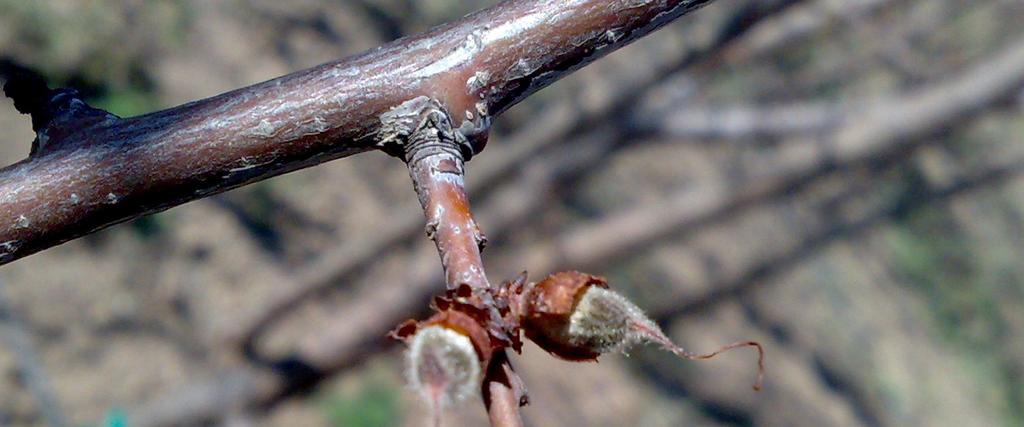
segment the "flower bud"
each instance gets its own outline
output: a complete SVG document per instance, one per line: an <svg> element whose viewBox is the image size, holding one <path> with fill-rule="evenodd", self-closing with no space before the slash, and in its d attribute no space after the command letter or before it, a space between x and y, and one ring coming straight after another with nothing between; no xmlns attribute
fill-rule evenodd
<svg viewBox="0 0 1024 427"><path fill-rule="evenodd" d="M753 389L759 390L763 375L763 350L760 344L755 342L739 342L728 345L708 354L696 354L688 352L671 342L657 324L646 316L640 308L623 296L608 289L607 283L603 278L578 272L563 272L554 274L527 290L524 301L523 328L528 337L548 352L563 359L578 361L595 360L601 354L611 352L621 352L636 344L655 343L682 358L689 359L708 359L733 348L751 346L757 348L759 372Z"/></svg>
<svg viewBox="0 0 1024 427"><path fill-rule="evenodd" d="M611 290L599 287L590 287L584 291L571 315L566 336L572 345L589 348L598 353L619 352L645 340L638 327L658 329L657 325L647 318L638 307L621 295Z"/></svg>
<svg viewBox="0 0 1024 427"><path fill-rule="evenodd" d="M443 310L424 322L408 321L391 334L407 342L408 348L406 355L407 382L430 406L436 417L445 408L461 402L478 393L481 381L482 369L490 359L492 352L488 335L475 320L465 313L455 310Z"/></svg>
<svg viewBox="0 0 1024 427"><path fill-rule="evenodd" d="M407 355L407 369L409 385L415 390L436 410L454 405L476 394L480 384L481 366L474 348L468 337L451 329L434 325L420 329L410 340Z"/></svg>

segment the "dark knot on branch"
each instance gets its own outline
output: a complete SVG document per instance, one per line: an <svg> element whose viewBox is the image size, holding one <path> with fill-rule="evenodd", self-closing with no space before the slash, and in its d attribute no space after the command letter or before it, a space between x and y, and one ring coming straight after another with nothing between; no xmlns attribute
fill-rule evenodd
<svg viewBox="0 0 1024 427"><path fill-rule="evenodd" d="M76 130L86 128L96 124L118 119L118 117L105 111L91 107L80 97L77 90L69 88L50 89L45 78L38 72L8 59L0 59L0 80L4 81L3 90L5 95L12 100L17 111L31 116L33 130L38 134L33 142L30 155L34 155L46 149L59 145L62 137Z"/></svg>
<svg viewBox="0 0 1024 427"><path fill-rule="evenodd" d="M39 73L29 68L16 63L8 59L0 59L0 80L4 80L3 90L5 95L12 100L17 111L23 114L31 115L33 131L38 131L44 127L52 117L52 113L49 107L53 98L58 94L47 86L46 79Z"/></svg>

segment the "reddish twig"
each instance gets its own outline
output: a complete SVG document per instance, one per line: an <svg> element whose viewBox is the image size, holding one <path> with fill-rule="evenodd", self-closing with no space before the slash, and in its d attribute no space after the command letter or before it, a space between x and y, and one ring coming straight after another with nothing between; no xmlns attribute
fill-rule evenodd
<svg viewBox="0 0 1024 427"><path fill-rule="evenodd" d="M458 325L459 330L478 329L476 344L482 360L488 367L482 381L486 404L494 426L522 426L517 407L525 403L523 391L514 386L520 383L501 348L492 356L491 342L511 342L516 334L506 321L494 297L500 290L491 286L486 277L480 253L486 241L473 217L464 185L464 160L470 149L465 138L453 128L451 119L439 101L423 96L402 104L382 116L382 133L390 152L402 156L408 166L414 187L426 217L426 234L436 245L446 277L446 287L454 298L453 303L469 306L462 311L483 314L475 316L457 315L467 320ZM445 312L445 307L438 307L438 311ZM475 320L479 325L467 325ZM441 408L435 405L435 412Z"/></svg>
<svg viewBox="0 0 1024 427"><path fill-rule="evenodd" d="M487 374L483 389L485 403L488 409L488 413L492 426L521 427L523 423L519 411L520 406L525 404L525 389L518 376L513 370L504 352L500 352L495 357Z"/></svg>

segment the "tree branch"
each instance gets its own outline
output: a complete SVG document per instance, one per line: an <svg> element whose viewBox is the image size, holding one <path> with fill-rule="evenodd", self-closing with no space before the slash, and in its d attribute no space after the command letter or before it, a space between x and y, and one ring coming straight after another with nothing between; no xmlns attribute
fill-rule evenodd
<svg viewBox="0 0 1024 427"><path fill-rule="evenodd" d="M682 139L716 139L731 140L764 136L824 135L840 125L841 120L852 115L850 111L858 107L832 103L812 102L791 103L765 106L753 105L749 106L715 107L704 106L696 108L673 109L662 114L648 114L634 115L629 125L635 133Z"/></svg>
<svg viewBox="0 0 1024 427"><path fill-rule="evenodd" d="M116 223L290 171L380 147L380 116L402 103L424 95L440 101L474 154L483 148L491 119L532 93L596 59L705 4L711 0L613 1L509 0L418 36L401 39L363 54L164 111L124 120L105 114L101 120L79 120L72 115L55 118L46 131L60 136L29 158L0 171L0 265Z"/></svg>
<svg viewBox="0 0 1024 427"><path fill-rule="evenodd" d="M720 303L750 291L762 284L789 271L809 256L822 253L830 244L889 224L888 218L946 202L977 190L989 189L1021 177L1024 172L1024 158L1019 156L979 167L965 176L950 183L930 184L909 203L899 200L880 204L850 217L836 216L828 212L821 213L821 225L806 230L805 235L795 236L795 241L783 249L766 257L742 260L742 265L727 269L723 277L717 278L698 295L689 295L684 304L663 304L650 308L654 318L664 321L678 316L691 314L708 310ZM853 188L847 193L861 195L870 188ZM675 300L670 295L665 301Z"/></svg>
<svg viewBox="0 0 1024 427"><path fill-rule="evenodd" d="M508 138L505 144L491 148L492 153L474 162L474 179L466 183L468 191L480 200L501 184L502 178L512 175L525 161L552 146L581 133L593 134L588 125L617 114L628 114L644 97L663 89L665 77L682 68L694 65L707 67L721 50L755 53L760 51L740 47L754 43L766 49L772 49L791 39L775 39L776 43L764 43L760 35L788 21L784 17L794 13L803 14L799 8L788 9L789 1L776 5L752 4L749 8L733 11L736 17L748 17L739 28L721 28L718 38L695 50L672 49L668 53L653 55L642 69L630 69L628 73L612 78L611 94L583 106L577 98L560 98L531 119L531 127L519 130ZM275 319L331 286L347 281L367 265L397 247L413 240L421 228L421 218L403 211L387 221L392 226L361 239L345 242L320 254L317 259L302 268L293 286L279 288L262 306L249 309L230 329L222 333L225 341L245 347L251 346ZM638 130L649 126L642 120L638 120ZM828 22L828 14L818 20ZM610 138L583 138L607 140ZM522 186L519 181L512 186Z"/></svg>

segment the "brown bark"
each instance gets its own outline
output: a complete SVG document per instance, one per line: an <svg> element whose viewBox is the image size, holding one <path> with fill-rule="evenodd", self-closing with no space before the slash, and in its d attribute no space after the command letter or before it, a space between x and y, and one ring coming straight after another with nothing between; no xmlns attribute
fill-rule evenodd
<svg viewBox="0 0 1024 427"><path fill-rule="evenodd" d="M404 102L424 95L441 102L475 153L482 148L491 119L535 91L610 52L709 2L709 0L613 1L510 0L417 36L401 39L369 52L199 101L139 117L123 119L104 114L70 114L53 118L39 132L40 149L30 158L0 170L0 263L6 263L119 222L283 173L378 147L381 115Z"/></svg>

